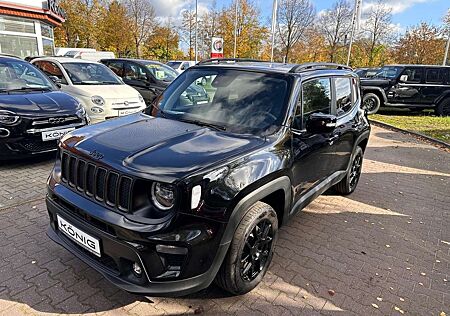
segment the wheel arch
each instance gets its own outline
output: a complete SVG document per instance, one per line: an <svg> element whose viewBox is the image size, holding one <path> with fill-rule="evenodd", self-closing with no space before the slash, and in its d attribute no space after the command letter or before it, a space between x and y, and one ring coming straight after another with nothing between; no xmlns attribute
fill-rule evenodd
<svg viewBox="0 0 450 316"><path fill-rule="evenodd" d="M387 102L387 98L385 92L382 88L376 87L367 87L362 89L363 91L363 96L369 93L373 93L379 97L381 104L382 105Z"/></svg>
<svg viewBox="0 0 450 316"><path fill-rule="evenodd" d="M221 242L222 244L230 242L232 239L235 231L249 207L259 201L269 204L276 211L280 226L287 221L289 214L289 210L291 206L291 182L289 177L284 175L266 183L252 191L242 198L239 201L234 208L230 217ZM277 199L281 199L281 204L280 201Z"/></svg>

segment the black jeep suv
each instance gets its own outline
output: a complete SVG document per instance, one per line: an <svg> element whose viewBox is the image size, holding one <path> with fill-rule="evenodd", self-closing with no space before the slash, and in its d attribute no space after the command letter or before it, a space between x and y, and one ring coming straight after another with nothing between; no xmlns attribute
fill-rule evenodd
<svg viewBox="0 0 450 316"><path fill-rule="evenodd" d="M62 139L57 160L48 181L47 207L50 218L49 236L103 274L106 278L119 287L131 292L155 295L180 295L206 288L215 279L220 286L231 293L240 294L251 290L262 280L271 260L279 227L316 197L331 187L341 194L350 194L355 190L360 176L364 152L369 138L370 128L365 112L360 109L361 100L358 76L345 66L330 64L293 65L226 59L205 61L183 72L154 103L148 114L140 113L109 121L72 132ZM209 100L186 97L192 85L208 85Z"/></svg>
<svg viewBox="0 0 450 316"><path fill-rule="evenodd" d="M381 106L386 107L408 108L412 110L422 110L428 108L435 109L436 114L442 116L446 116L450 115L450 67L446 66L404 65L394 65L390 66L384 66L373 78L361 79L361 84L363 92L363 107L368 110L368 114L373 114L377 112Z"/></svg>

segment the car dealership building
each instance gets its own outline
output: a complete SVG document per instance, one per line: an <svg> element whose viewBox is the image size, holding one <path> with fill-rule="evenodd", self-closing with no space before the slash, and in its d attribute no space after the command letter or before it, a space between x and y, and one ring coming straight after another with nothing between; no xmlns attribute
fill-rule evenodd
<svg viewBox="0 0 450 316"><path fill-rule="evenodd" d="M50 55L54 54L54 44L53 29L65 21L65 13L58 5L56 0L0 0L0 53L5 54L10 54L21 57L41 55Z"/></svg>

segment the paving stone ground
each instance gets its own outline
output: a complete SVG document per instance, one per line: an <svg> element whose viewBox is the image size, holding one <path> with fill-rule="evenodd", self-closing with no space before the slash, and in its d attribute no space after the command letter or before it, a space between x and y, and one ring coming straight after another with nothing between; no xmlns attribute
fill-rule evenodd
<svg viewBox="0 0 450 316"><path fill-rule="evenodd" d="M375 127L365 157L364 172L357 190L352 196L342 197L329 193L319 198L281 230L272 264L262 284L253 291L240 297L230 297L214 286L193 295L181 298L157 298L132 295L117 289L102 278L102 276L46 237L47 217L44 202L45 182L52 165L51 158L46 157L13 164L0 164L0 315L53 314L162 315L195 314L222 315L229 314L252 315L438 315L442 312L450 314L450 153L402 134Z"/></svg>

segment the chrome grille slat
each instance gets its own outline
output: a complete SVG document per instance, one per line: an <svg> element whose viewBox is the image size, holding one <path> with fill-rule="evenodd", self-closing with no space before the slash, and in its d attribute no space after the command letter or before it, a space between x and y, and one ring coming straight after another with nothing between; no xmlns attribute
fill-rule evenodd
<svg viewBox="0 0 450 316"><path fill-rule="evenodd" d="M62 179L64 184L71 189L82 193L90 199L97 201L124 212L129 212L131 208L132 198L133 179L129 177L121 175L116 172L86 161L64 151L61 156L61 161Z"/></svg>

